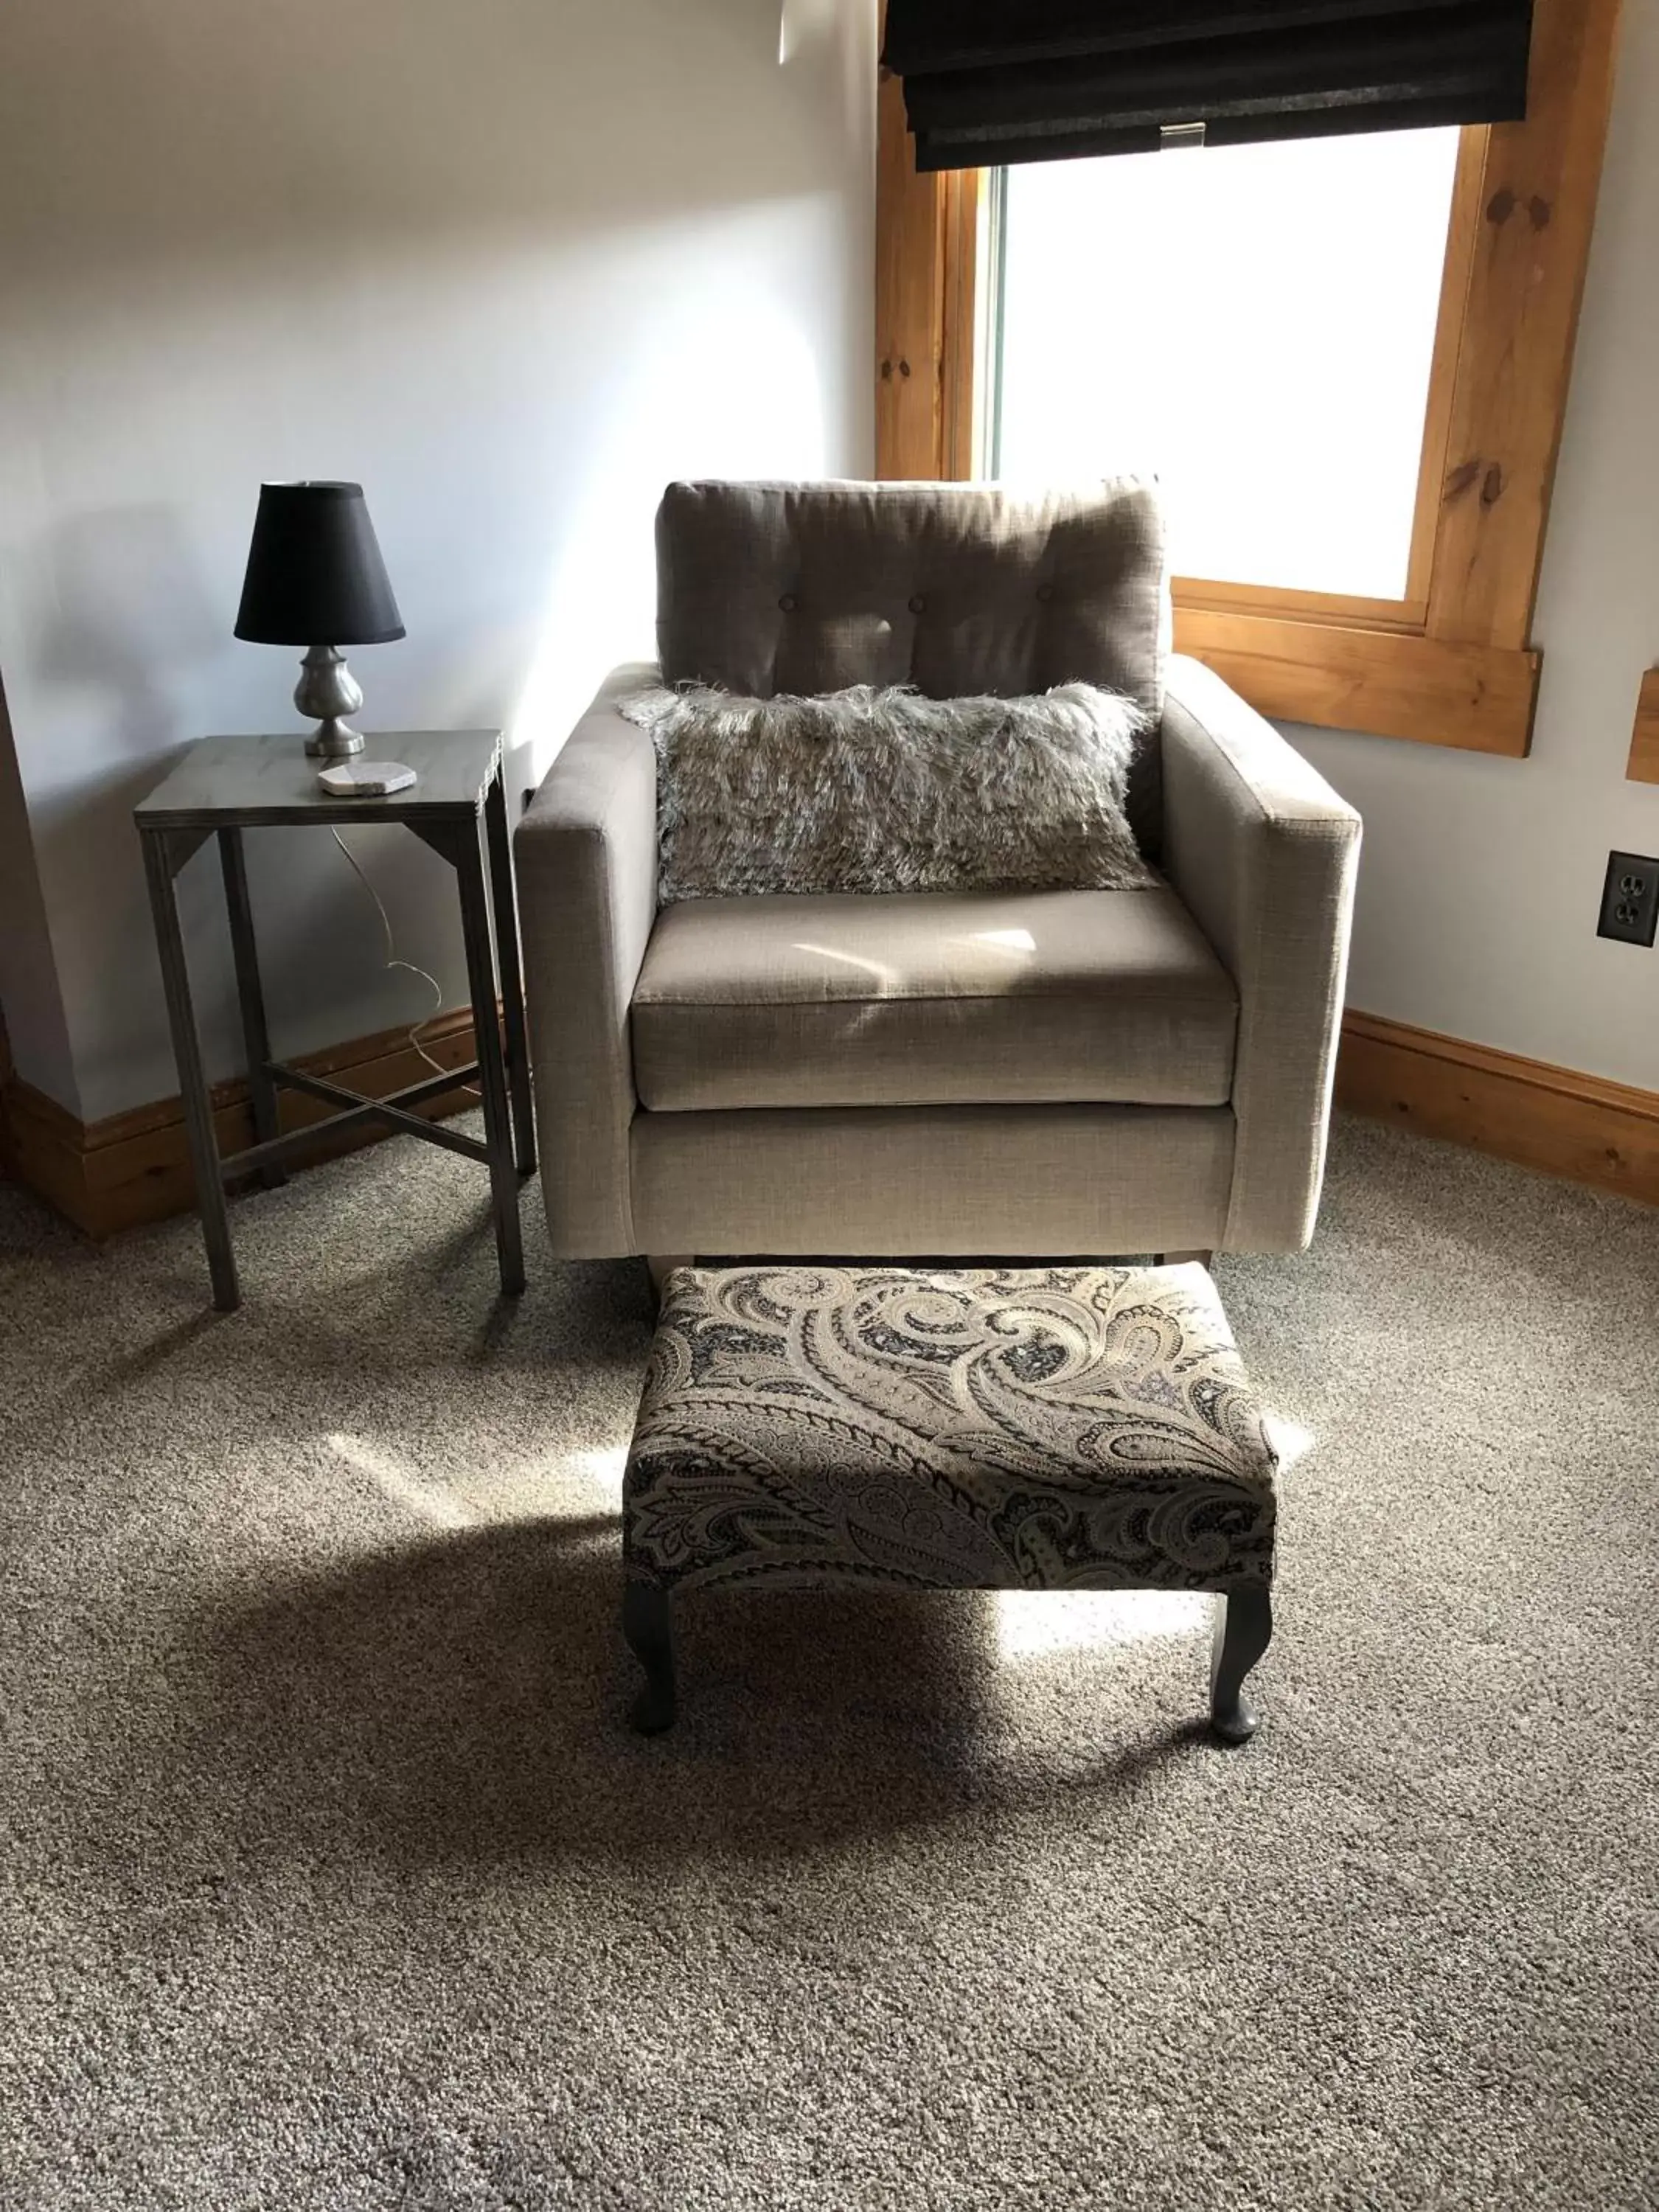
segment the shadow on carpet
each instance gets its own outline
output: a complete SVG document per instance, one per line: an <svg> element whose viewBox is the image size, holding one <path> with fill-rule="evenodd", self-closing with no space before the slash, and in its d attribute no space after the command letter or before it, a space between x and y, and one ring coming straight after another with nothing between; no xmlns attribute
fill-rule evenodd
<svg viewBox="0 0 1659 2212"><path fill-rule="evenodd" d="M1000 1710L995 1597L981 1593L819 1592L712 1594L684 1601L679 1614L684 1713L667 1738L641 1740L623 1717L636 1678L617 1629L620 1582L612 1516L459 1532L204 1618L194 1635L200 1710L191 1741L176 1744L180 1784L192 1794L192 1826L204 1825L203 1777L218 1797L210 1824L252 1855L375 1856L400 1867L590 1853L695 1855L714 1848L763 1855L953 1817L1054 1788L1052 1765L1027 1769ZM1127 1800L1155 1768L1183 1759L1228 1761L1203 1727L1202 1683L1190 1652L1164 1653L1172 1701L1190 1692L1190 1715L1151 1714L1151 1732L1114 1743L1104 1711L1098 1755L1066 1771L1060 1789ZM139 1753L153 1778L165 1746ZM1079 1750L1086 1753L1089 1714L1079 1711Z"/></svg>

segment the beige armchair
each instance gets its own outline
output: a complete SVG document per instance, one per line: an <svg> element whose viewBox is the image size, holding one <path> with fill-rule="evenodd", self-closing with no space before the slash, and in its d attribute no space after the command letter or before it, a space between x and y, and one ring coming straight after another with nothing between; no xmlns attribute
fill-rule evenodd
<svg viewBox="0 0 1659 2212"><path fill-rule="evenodd" d="M1164 885L1153 890L658 901L655 764L651 738L617 711L619 697L659 678L646 665L617 671L569 738L517 830L516 848L544 1202L556 1254L1069 1256L1182 1250L1295 1251L1310 1237L1320 1190L1359 836L1358 817L1270 726L1200 663L1170 655L1162 523L1152 488L1123 479L1083 496L1021 501L995 487L933 485L676 485L658 522L661 676L762 694L907 680L933 695L1037 691L1072 678L1115 686L1148 705L1152 734L1131 778L1130 815Z"/></svg>

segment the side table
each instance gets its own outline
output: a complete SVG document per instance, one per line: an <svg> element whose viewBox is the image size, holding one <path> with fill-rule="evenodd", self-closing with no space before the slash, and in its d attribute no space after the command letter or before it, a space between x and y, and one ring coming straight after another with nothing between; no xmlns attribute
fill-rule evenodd
<svg viewBox="0 0 1659 2212"><path fill-rule="evenodd" d="M502 1290L515 1296L526 1286L518 1205L520 1176L534 1173L535 1158L517 920L502 775L502 742L499 731L381 732L370 740L374 757L399 760L417 773L413 787L386 798L337 798L322 790L298 729L280 735L204 738L136 810L151 903L216 1307L230 1311L241 1303L226 1204L226 1181L257 1170L268 1185L285 1182L284 1162L324 1131L376 1121L488 1166ZM274 1060L270 1055L242 844L246 827L338 825L401 823L456 869L477 1060L376 1100ZM257 1142L242 1152L220 1158L192 1003L176 897L177 874L210 836L219 842ZM427 1121L410 1109L477 1077L483 1094L484 1141ZM343 1109L302 1129L279 1133L277 1094L285 1086Z"/></svg>

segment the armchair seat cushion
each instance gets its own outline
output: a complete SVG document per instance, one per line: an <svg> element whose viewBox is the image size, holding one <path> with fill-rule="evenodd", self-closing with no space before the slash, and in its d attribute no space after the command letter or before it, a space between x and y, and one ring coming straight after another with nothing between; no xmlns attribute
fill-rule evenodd
<svg viewBox="0 0 1659 2212"><path fill-rule="evenodd" d="M1231 1098L1238 1007L1234 986L1175 893L1162 886L1141 890L699 899L666 907L659 915L634 996L629 1023L639 1102L653 1112L739 1108L1062 1103L1222 1106Z"/></svg>

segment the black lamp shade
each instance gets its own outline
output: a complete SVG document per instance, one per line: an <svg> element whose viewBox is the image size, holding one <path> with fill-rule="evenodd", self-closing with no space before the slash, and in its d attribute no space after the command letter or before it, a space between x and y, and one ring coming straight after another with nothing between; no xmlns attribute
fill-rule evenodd
<svg viewBox="0 0 1659 2212"><path fill-rule="evenodd" d="M234 635L244 641L296 646L373 644L404 638L404 627L388 580L360 483L301 481L262 483Z"/></svg>

